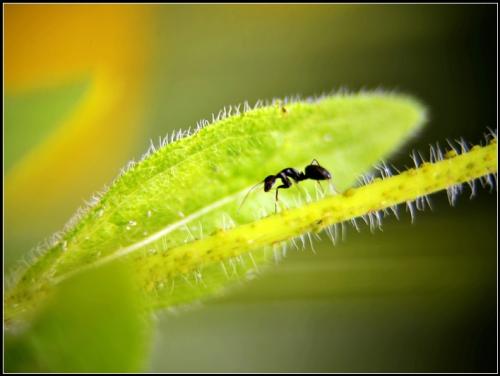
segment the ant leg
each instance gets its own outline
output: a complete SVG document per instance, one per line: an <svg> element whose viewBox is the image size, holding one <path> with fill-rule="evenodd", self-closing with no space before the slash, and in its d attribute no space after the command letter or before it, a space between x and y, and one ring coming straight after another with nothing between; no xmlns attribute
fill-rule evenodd
<svg viewBox="0 0 500 376"><path fill-rule="evenodd" d="M299 191L299 192L301 196L304 195L305 191L304 190L299 184L295 184L295 185Z"/></svg>
<svg viewBox="0 0 500 376"><path fill-rule="evenodd" d="M316 180L320 188L321 192L324 197L325 193L325 192L319 180Z"/></svg>
<svg viewBox="0 0 500 376"><path fill-rule="evenodd" d="M279 191L277 191L281 188L285 189L289 188L292 184L289 179L282 179L282 180L284 184L281 185L276 188L275 205L275 213L277 213L277 205L279 198L278 200L278 195Z"/></svg>
<svg viewBox="0 0 500 376"><path fill-rule="evenodd" d="M313 159L310 164L312 165L315 161L317 165L320 166L319 161L318 163L317 159Z"/></svg>
<svg viewBox="0 0 500 376"><path fill-rule="evenodd" d="M276 191L275 200L275 214L277 213L277 209L278 197L278 189L282 187L280 186L281 187L277 187Z"/></svg>
<svg viewBox="0 0 500 376"><path fill-rule="evenodd" d="M275 203L275 215L277 212L277 205L279 200L278 197L278 190L281 188L287 188L290 186L288 185L289 186L282 184L284 185L281 185L276 188Z"/></svg>
<svg viewBox="0 0 500 376"><path fill-rule="evenodd" d="M290 180L287 176L282 173L281 173L276 177L280 178L283 184L279 186L276 188L275 205L275 213L277 213L278 194L278 190L281 188L285 189L289 188L292 184Z"/></svg>

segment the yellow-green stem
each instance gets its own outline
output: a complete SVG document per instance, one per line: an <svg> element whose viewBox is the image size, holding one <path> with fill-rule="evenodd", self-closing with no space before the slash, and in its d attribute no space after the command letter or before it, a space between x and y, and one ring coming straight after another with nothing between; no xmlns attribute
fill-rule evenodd
<svg viewBox="0 0 500 376"><path fill-rule="evenodd" d="M149 277L143 281L145 289L151 291L159 280L163 280L204 267L211 262L216 262L243 254L270 244L277 244L309 231L318 232L330 225L338 223L418 198L485 175L497 172L497 145L495 139L486 147L475 146L469 152L459 155L452 151L446 154L446 159L433 163L425 163L418 168L408 170L391 178L379 179L368 185L349 189L345 192L299 208L283 212L249 224L239 226L231 230L221 231L201 240L193 242L143 260L136 265L141 269L140 275Z"/></svg>

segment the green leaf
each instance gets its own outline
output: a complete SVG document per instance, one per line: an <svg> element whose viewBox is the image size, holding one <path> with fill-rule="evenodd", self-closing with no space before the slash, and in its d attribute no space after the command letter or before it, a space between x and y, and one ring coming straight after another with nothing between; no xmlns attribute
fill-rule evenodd
<svg viewBox="0 0 500 376"><path fill-rule="evenodd" d="M264 247L253 250L247 263L235 263L230 252L214 262L209 249L205 256L186 252L181 259L174 260L175 268L167 275L161 265L175 248L237 225L247 224L274 213L274 196L258 190L251 194L242 209L237 211L243 195L266 176L275 173L288 166L302 168L314 158L331 171L336 189L340 192L353 185L358 176L399 146L418 129L425 119L425 111L419 103L409 97L380 93L329 96L314 100L275 103L264 107L224 110L220 119L190 136L166 145L147 156L139 164L134 164L99 198L82 214L77 215L64 232L55 237L53 243L21 274L7 296L7 317L14 317L34 305L56 284L74 274L116 259L129 258L134 259L138 278L142 281L149 306L165 306L187 301L216 292L230 281L239 279L270 257ZM317 191L316 183L305 180L299 189L289 189L280 194L280 201L288 208L303 206ZM194 271L195 278L190 280L193 270L186 268L191 257L197 257L199 268ZM147 260L157 260L158 264L149 264Z"/></svg>
<svg viewBox="0 0 500 376"><path fill-rule="evenodd" d="M142 369L146 353L149 349L149 324L146 318L142 317L142 306L136 285L131 277L130 271L125 265L112 263L66 280L59 285L29 327L14 335L10 334L6 336L6 369L10 372L137 372Z"/></svg>

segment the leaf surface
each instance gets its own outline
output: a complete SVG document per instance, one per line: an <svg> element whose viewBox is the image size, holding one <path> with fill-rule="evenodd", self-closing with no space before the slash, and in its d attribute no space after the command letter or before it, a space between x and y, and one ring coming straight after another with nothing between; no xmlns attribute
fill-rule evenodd
<svg viewBox="0 0 500 376"><path fill-rule="evenodd" d="M238 210L244 193L268 175L275 174L287 166L302 169L315 158L332 173L335 189L341 192L354 184L358 176L397 148L420 127L425 119L425 109L416 101L409 97L380 93L363 93L354 95L327 96L314 100L279 102L250 109L246 104L241 112L237 108L225 109L211 126L202 127L187 137L180 131L171 143L162 142L158 151L153 145L149 154L139 163L131 165L93 205L73 219L67 228L22 275L7 299L22 310L38 299L53 285L78 272L116 259L129 258L135 259L140 280L148 281L145 291L152 306L163 306L192 300L198 296L216 292L231 279L239 279L268 258L264 247L252 252L250 263L234 263L229 252L228 265L216 263L209 257L193 272L201 277L198 289L186 277L185 263L178 259L171 274L155 276L155 266L143 268L148 259L157 260L159 254L167 258L173 249L239 225L248 224L274 213L274 194L266 194L260 189L251 193L242 208ZM317 182L305 181L298 187L280 191L280 209L299 207L317 198ZM158 289L171 291L158 300ZM164 272L159 263L157 269L160 274ZM323 188L332 193L332 186Z"/></svg>

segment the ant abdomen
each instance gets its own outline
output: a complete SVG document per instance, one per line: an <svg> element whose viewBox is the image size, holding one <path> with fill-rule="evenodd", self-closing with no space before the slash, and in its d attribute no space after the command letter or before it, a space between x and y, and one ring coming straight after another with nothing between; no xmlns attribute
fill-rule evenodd
<svg viewBox="0 0 500 376"><path fill-rule="evenodd" d="M331 175L330 172L321 166L319 165L315 165L311 164L305 167L305 174L306 178L314 180L326 180L331 179Z"/></svg>

